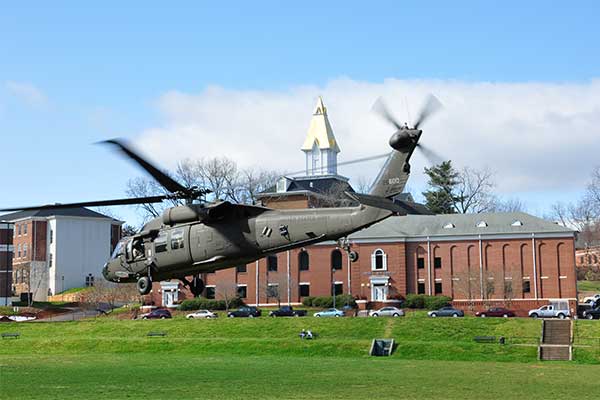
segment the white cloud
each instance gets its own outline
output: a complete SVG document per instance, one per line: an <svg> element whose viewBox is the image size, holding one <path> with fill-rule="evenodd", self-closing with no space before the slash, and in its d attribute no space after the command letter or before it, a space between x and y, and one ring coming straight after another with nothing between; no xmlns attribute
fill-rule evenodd
<svg viewBox="0 0 600 400"><path fill-rule="evenodd" d="M600 146L600 80L582 83L503 83L390 79L380 83L361 82L348 79L336 79L323 86L301 86L282 91L236 91L213 86L195 95L173 91L163 95L157 102L164 123L139 133L136 141L141 148L170 168L180 159L219 156L224 155L236 160L241 166L260 166L288 171L303 169L304 157L299 149L304 139L317 96L322 95L341 149L339 162L389 151L387 143L393 129L370 111L376 98L382 95L399 120L414 119L428 93L436 94L445 107L424 126L423 142L459 167L490 168L495 171L499 193L575 191L583 187L593 166L600 164L597 156ZM377 161L367 164L341 168L341 173L352 178L365 177L374 178L378 168ZM425 180L421 171L426 163L419 155L414 157L410 187L421 188Z"/></svg>
<svg viewBox="0 0 600 400"><path fill-rule="evenodd" d="M13 95L26 103L31 106L44 106L47 102L47 98L41 90L31 83L27 82L6 81L5 84L6 89Z"/></svg>

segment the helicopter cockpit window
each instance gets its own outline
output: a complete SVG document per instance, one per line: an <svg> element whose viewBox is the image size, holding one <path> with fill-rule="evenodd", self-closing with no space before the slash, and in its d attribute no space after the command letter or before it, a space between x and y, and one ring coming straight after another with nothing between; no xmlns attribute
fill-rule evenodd
<svg viewBox="0 0 600 400"><path fill-rule="evenodd" d="M127 241L126 240L122 240L118 242L111 256L112 259L115 259L119 257L123 252L124 247Z"/></svg>
<svg viewBox="0 0 600 400"><path fill-rule="evenodd" d="M167 237L166 233L161 232L156 238L154 241L155 247L155 252L158 253L167 251Z"/></svg>
<svg viewBox="0 0 600 400"><path fill-rule="evenodd" d="M176 249L180 249L184 248L184 242L183 238L184 234L184 230L182 229L176 229L171 232L171 249L175 250Z"/></svg>

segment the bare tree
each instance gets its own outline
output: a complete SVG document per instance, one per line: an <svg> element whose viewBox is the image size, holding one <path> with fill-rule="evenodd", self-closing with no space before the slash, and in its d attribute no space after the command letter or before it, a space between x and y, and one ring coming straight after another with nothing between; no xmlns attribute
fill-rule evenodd
<svg viewBox="0 0 600 400"><path fill-rule="evenodd" d="M345 193L349 188L347 184L340 182L336 182L323 192L316 195L311 205L316 208L345 207L351 206L356 204L356 202L347 196L346 197Z"/></svg>
<svg viewBox="0 0 600 400"><path fill-rule="evenodd" d="M238 297L238 289L237 284L233 281L229 279L223 278L216 283L217 288L216 292L218 300L223 300L225 303L226 311L229 311L233 301Z"/></svg>
<svg viewBox="0 0 600 400"><path fill-rule="evenodd" d="M459 173L457 179L457 183L455 187L454 206L458 213L480 213L489 211L493 209L495 202L495 197L492 193L496 183L493 180L493 172L487 168L480 170L465 167Z"/></svg>
<svg viewBox="0 0 600 400"><path fill-rule="evenodd" d="M112 309L119 303L127 303L137 301L139 300L139 294L134 284L117 284L101 280L94 283L94 285L84 292L82 296L81 302L89 305L95 308L104 308L105 305Z"/></svg>
<svg viewBox="0 0 600 400"><path fill-rule="evenodd" d="M503 199L499 197L495 198L489 211L494 212L526 212L527 208L525 204L521 199L517 198L513 198Z"/></svg>
<svg viewBox="0 0 600 400"><path fill-rule="evenodd" d="M474 305L475 301L481 298L481 283L479 269L471 268L467 268L466 270L456 273L453 277L455 290L465 301L466 299L470 311L474 311Z"/></svg>

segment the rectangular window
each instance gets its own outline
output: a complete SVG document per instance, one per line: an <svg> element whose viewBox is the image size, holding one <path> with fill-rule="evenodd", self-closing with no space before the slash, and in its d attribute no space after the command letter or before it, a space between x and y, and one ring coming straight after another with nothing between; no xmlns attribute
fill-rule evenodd
<svg viewBox="0 0 600 400"><path fill-rule="evenodd" d="M20 258L21 256L22 246L20 243L17 247L17 258Z"/></svg>
<svg viewBox="0 0 600 400"><path fill-rule="evenodd" d="M206 294L206 298L209 299L215 299L215 286L206 286L205 292Z"/></svg>
<svg viewBox="0 0 600 400"><path fill-rule="evenodd" d="M420 294L425 294L425 283L421 282L418 283L417 293Z"/></svg>
<svg viewBox="0 0 600 400"><path fill-rule="evenodd" d="M236 268L237 273L246 273L247 271L247 265L245 264L241 265L238 265Z"/></svg>
<svg viewBox="0 0 600 400"><path fill-rule="evenodd" d="M28 249L28 244L24 244L23 247L23 257L27 257Z"/></svg>
<svg viewBox="0 0 600 400"><path fill-rule="evenodd" d="M435 257L434 260L434 267L435 269L439 269L442 268L442 261L441 257Z"/></svg>
<svg viewBox="0 0 600 400"><path fill-rule="evenodd" d="M243 299L247 298L247 286L245 285L241 285L237 286L237 295L238 297Z"/></svg>
<svg viewBox="0 0 600 400"><path fill-rule="evenodd" d="M273 255L267 257L267 270L270 272L276 272L277 270L277 256Z"/></svg>
<svg viewBox="0 0 600 400"><path fill-rule="evenodd" d="M531 285L529 280L524 280L523 283L523 293L530 293L531 289Z"/></svg>
<svg viewBox="0 0 600 400"><path fill-rule="evenodd" d="M86 287L93 287L94 285L94 276L90 275L89 274L86 278L85 283Z"/></svg>
<svg viewBox="0 0 600 400"><path fill-rule="evenodd" d="M171 235L171 249L175 250L184 248L184 229L181 228L179 229L172 230Z"/></svg>
<svg viewBox="0 0 600 400"><path fill-rule="evenodd" d="M50 233L49 243L52 244L53 242L53 231L51 228Z"/></svg>
<svg viewBox="0 0 600 400"><path fill-rule="evenodd" d="M442 294L442 282L435 282L435 289L434 287L435 293L436 295L441 294Z"/></svg>
<svg viewBox="0 0 600 400"><path fill-rule="evenodd" d="M18 235L21 236L22 232L22 226L20 223L18 226L17 224L18 231Z"/></svg>
<svg viewBox="0 0 600 400"><path fill-rule="evenodd" d="M310 285L308 284L300 284L299 287L299 293L300 297L305 297L310 296Z"/></svg>
<svg viewBox="0 0 600 400"><path fill-rule="evenodd" d="M161 232L156 238L154 241L155 249L155 253L166 252L167 250L167 236L165 232Z"/></svg>
<svg viewBox="0 0 600 400"><path fill-rule="evenodd" d="M23 226L23 234L26 235L27 235L28 230L28 226L29 225L25 224Z"/></svg>
<svg viewBox="0 0 600 400"><path fill-rule="evenodd" d="M276 299L279 298L280 293L279 292L279 284L271 284L271 283L267 285L267 298L272 298Z"/></svg>
<svg viewBox="0 0 600 400"><path fill-rule="evenodd" d="M425 259L422 257L418 257L417 260L417 268L420 269L424 269L425 267Z"/></svg>
<svg viewBox="0 0 600 400"><path fill-rule="evenodd" d="M53 266L53 254L51 253L49 253L48 260L48 264L49 268L52 268Z"/></svg>
<svg viewBox="0 0 600 400"><path fill-rule="evenodd" d="M336 296L339 295L343 294L343 283L335 283L334 286L334 293Z"/></svg>

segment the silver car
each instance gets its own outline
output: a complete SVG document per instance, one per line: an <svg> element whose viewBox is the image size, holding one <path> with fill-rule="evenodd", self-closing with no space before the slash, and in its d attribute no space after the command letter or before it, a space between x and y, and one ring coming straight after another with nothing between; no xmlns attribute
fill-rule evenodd
<svg viewBox="0 0 600 400"><path fill-rule="evenodd" d="M401 309L394 307L388 306L390 307L384 307L378 310L373 310L369 311L369 316L374 317L381 317L385 316L396 317L404 316L404 311Z"/></svg>
<svg viewBox="0 0 600 400"><path fill-rule="evenodd" d="M208 310L199 310L192 313L186 315L187 320L188 319L204 319L217 318L216 314Z"/></svg>

